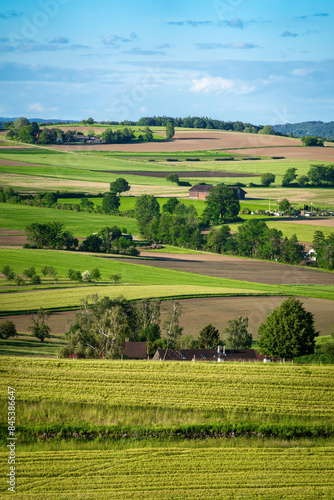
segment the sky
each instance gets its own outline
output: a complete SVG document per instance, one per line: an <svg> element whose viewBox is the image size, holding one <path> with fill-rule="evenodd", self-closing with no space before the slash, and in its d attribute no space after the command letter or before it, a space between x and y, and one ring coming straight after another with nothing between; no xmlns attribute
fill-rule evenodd
<svg viewBox="0 0 334 500"><path fill-rule="evenodd" d="M164 115L177 117L204 116L226 121L242 121L258 125L302 122L315 120L332 121L334 108L333 84L334 76L334 2L330 0L282 0L278 1L258 0L148 0L96 1L78 0L0 0L0 116L74 120L92 117L97 121L137 120L142 116Z"/></svg>

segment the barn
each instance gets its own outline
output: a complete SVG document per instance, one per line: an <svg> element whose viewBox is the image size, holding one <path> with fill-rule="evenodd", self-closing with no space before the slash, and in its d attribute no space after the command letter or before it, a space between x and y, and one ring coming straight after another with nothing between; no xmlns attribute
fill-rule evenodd
<svg viewBox="0 0 334 500"><path fill-rule="evenodd" d="M211 190L211 189L215 187L215 186L207 184L200 184L192 187L189 191L189 198L192 199L205 199ZM243 189L238 186L227 186L237 191L239 201L240 200L244 200L247 193Z"/></svg>

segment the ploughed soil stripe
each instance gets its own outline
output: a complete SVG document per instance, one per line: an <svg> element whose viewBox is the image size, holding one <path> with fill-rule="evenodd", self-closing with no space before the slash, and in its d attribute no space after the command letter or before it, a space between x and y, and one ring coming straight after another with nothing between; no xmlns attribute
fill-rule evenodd
<svg viewBox="0 0 334 500"><path fill-rule="evenodd" d="M231 172L207 171L195 171L185 172L163 171L128 171L96 170L89 170L92 172L97 172L124 175L133 175L155 177L159 177L164 178L171 174L176 174L180 177L236 177L260 177L260 175L254 174L237 173Z"/></svg>

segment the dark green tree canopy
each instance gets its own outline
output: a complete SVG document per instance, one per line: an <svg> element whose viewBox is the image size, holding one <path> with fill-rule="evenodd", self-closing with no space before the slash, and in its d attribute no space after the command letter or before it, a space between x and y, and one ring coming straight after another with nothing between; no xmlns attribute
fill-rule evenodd
<svg viewBox="0 0 334 500"><path fill-rule="evenodd" d="M248 333L247 329L248 327L248 317L242 318L242 315L233 320L228 320L228 326L224 329L224 333L229 347L235 349L250 348L252 344L252 335Z"/></svg>
<svg viewBox="0 0 334 500"><path fill-rule="evenodd" d="M108 193L103 197L102 204L102 208L105 213L109 214L114 213L118 210L120 205L120 201L118 197L117 197L115 193Z"/></svg>
<svg viewBox="0 0 334 500"><path fill-rule="evenodd" d="M218 346L219 342L219 330L217 329L210 323L210 324L206 325L200 332L198 340L198 347L201 348L215 348Z"/></svg>
<svg viewBox="0 0 334 500"><path fill-rule="evenodd" d="M204 212L205 216L207 216L214 222L221 222L224 220L232 220L236 218L240 210L240 205L237 192L233 189L229 187L222 184L219 185L211 189L205 201L206 207Z"/></svg>
<svg viewBox="0 0 334 500"><path fill-rule="evenodd" d="M279 210L283 212L287 212L289 210L291 205L290 204L289 200L288 200L285 198L283 198L279 203Z"/></svg>
<svg viewBox="0 0 334 500"><path fill-rule="evenodd" d="M131 187L127 181L123 178L119 178L115 181L110 183L110 191L113 193L119 194L119 195L123 192L129 191Z"/></svg>
<svg viewBox="0 0 334 500"><path fill-rule="evenodd" d="M166 137L168 140L172 139L175 134L175 131L173 123L170 121L169 120L166 124Z"/></svg>
<svg viewBox="0 0 334 500"><path fill-rule="evenodd" d="M174 211L176 207L180 202L179 201L176 197L172 197L167 200L167 201L163 206L162 208L163 212L172 214Z"/></svg>
<svg viewBox="0 0 334 500"><path fill-rule="evenodd" d="M322 138L311 136L301 137L301 142L306 146L320 146L320 147L324 146L324 141Z"/></svg>
<svg viewBox="0 0 334 500"><path fill-rule="evenodd" d="M178 184L179 182L179 177L176 173L172 173L170 174L166 177L167 182L168 181L169 182Z"/></svg>
<svg viewBox="0 0 334 500"><path fill-rule="evenodd" d="M287 169L283 177L282 184L282 186L287 186L296 179L297 176L296 171L297 173L297 169L293 167Z"/></svg>
<svg viewBox="0 0 334 500"><path fill-rule="evenodd" d="M136 200L135 207L135 216L138 222L139 229L141 234L146 235L149 226L153 219L159 215L160 210L160 206L156 198L152 195L142 195Z"/></svg>
<svg viewBox="0 0 334 500"><path fill-rule="evenodd" d="M275 181L275 175L271 173L263 173L261 177L261 184L264 186L269 187L271 183L274 183Z"/></svg>
<svg viewBox="0 0 334 500"><path fill-rule="evenodd" d="M315 339L318 335L314 327L314 318L312 313L305 310L302 303L297 299L291 297L285 301L267 317L266 322L261 324L258 330L259 338L258 346L261 353L274 357L278 357L290 359L300 356L311 354L314 352L315 343Z"/></svg>
<svg viewBox="0 0 334 500"><path fill-rule="evenodd" d="M17 331L14 322L10 321L11 320L7 320L0 324L0 338L2 338L6 339L17 335Z"/></svg>

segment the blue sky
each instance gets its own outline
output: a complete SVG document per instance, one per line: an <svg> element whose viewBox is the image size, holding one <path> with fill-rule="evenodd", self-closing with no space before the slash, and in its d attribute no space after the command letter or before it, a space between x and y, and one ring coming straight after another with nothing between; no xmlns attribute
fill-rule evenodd
<svg viewBox="0 0 334 500"><path fill-rule="evenodd" d="M8 2L0 0L0 115L46 118L77 119L92 117L96 120L136 120L143 116L159 115L178 116L206 116L223 120L239 120L263 125L312 120L332 121L334 108L333 84L334 76L333 52L334 2L327 0L281 0L277 2L258 0L211 0L207 2L195 0L150 0L113 2L109 0L37 0Z"/></svg>

